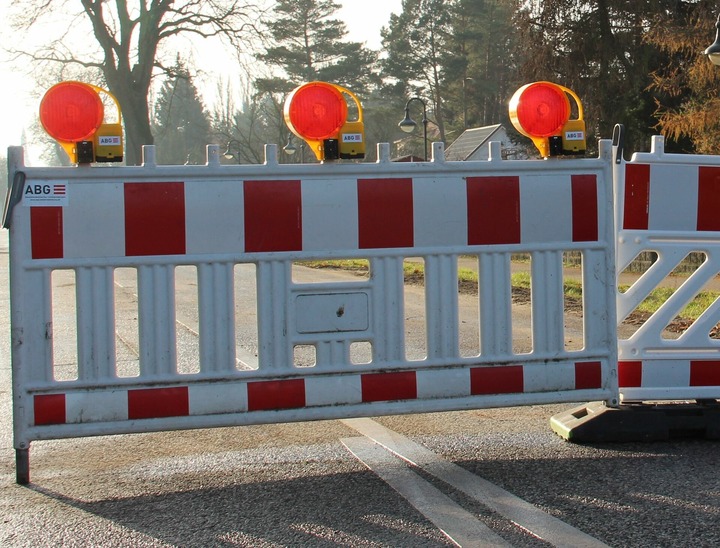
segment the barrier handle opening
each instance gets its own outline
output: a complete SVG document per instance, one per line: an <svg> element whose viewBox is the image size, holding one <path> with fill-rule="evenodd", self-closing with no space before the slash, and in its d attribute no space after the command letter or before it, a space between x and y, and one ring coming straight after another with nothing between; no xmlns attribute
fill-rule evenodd
<svg viewBox="0 0 720 548"><path fill-rule="evenodd" d="M15 174L11 185L7 191L5 203L2 220L2 228L10 229L12 211L15 205L21 201L25 180L25 173L21 171L17 171Z"/></svg>

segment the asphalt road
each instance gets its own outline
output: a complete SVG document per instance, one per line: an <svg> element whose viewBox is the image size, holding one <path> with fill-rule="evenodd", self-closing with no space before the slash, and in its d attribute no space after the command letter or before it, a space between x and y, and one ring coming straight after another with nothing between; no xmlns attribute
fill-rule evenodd
<svg viewBox="0 0 720 548"><path fill-rule="evenodd" d="M717 442L691 440L656 443L581 446L564 442L548 428L549 417L568 408L568 404L304 423L271 425L35 442L31 450L31 485L16 486L11 421L7 230L0 234L0 546L253 546L366 546L371 547L462 546L598 546L635 547L720 546L720 447ZM192 313L181 318L192 328Z"/></svg>

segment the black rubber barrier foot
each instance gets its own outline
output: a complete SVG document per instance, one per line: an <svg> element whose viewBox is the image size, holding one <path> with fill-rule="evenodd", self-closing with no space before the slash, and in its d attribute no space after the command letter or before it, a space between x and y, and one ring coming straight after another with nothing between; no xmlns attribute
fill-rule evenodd
<svg viewBox="0 0 720 548"><path fill-rule="evenodd" d="M29 448L24 449L16 449L16 483L22 485L26 485L30 482L29 471L30 466L29 463Z"/></svg>
<svg viewBox="0 0 720 548"><path fill-rule="evenodd" d="M551 428L559 435L569 441L577 443L610 442L637 442L658 441L681 438L720 439L720 406L715 400L711 402L695 403L625 404L617 408L607 407L604 402L594 402L577 407L551 417L550 422Z"/></svg>

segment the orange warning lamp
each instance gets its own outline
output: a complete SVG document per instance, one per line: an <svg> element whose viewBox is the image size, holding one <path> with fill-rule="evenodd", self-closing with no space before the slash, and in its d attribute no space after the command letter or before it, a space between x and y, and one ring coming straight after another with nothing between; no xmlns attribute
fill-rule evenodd
<svg viewBox="0 0 720 548"><path fill-rule="evenodd" d="M334 160L340 158L364 158L364 135L360 103L352 93L338 85L322 82L312 82L300 86L288 95L284 107L284 116L289 129L308 144L318 160ZM348 106L343 94L347 94L356 101L358 112L358 120L348 122Z"/></svg>
<svg viewBox="0 0 720 548"><path fill-rule="evenodd" d="M533 140L542 157L569 154L583 154L586 148L585 137L585 126L582 106L576 94L566 87L554 83L541 81L525 85L518 89L511 99L509 107L510 120L519 132ZM571 107L568 95L574 99L578 110L578 118L570 121Z"/></svg>
<svg viewBox="0 0 720 548"><path fill-rule="evenodd" d="M114 97L105 90L89 84L73 81L67 81L52 86L45 94L40 105L40 121L46 132L58 142L68 154L72 163L86 164L95 161L122 161L122 134L120 109ZM113 124L104 124L104 105L99 93L105 93L114 101L118 109L118 122ZM103 147L98 138L112 143L112 150Z"/></svg>
<svg viewBox="0 0 720 548"><path fill-rule="evenodd" d="M41 123L48 134L59 142L68 154L72 163L88 163L93 160L88 158L88 139L92 137L103 122L104 116L104 109L102 101L98 95L89 85L78 82L69 81L56 84L45 93L40 105L40 117Z"/></svg>

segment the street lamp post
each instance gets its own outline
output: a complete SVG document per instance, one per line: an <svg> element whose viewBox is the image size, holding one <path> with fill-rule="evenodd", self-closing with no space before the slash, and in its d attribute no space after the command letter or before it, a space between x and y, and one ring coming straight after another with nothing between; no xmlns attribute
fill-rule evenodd
<svg viewBox="0 0 720 548"><path fill-rule="evenodd" d="M474 79L471 77L464 77L462 84L462 93L463 115L463 129L467 129L468 126L467 121L467 113L466 90L466 83Z"/></svg>
<svg viewBox="0 0 720 548"><path fill-rule="evenodd" d="M424 160L427 161L428 155L428 148L427 127L428 121L426 113L426 104L424 100L418 97L413 97L408 100L405 107L405 117L398 125L402 131L409 134L413 132L417 126L417 123L410 117L409 110L410 105L413 101L417 101L422 104L423 112L423 117L421 121L423 125L424 153Z"/></svg>
<svg viewBox="0 0 720 548"><path fill-rule="evenodd" d="M716 27L716 37L714 42L712 45L705 49L704 54L708 55L709 58L712 63L717 66L720 66L720 17L719 15L715 25Z"/></svg>

